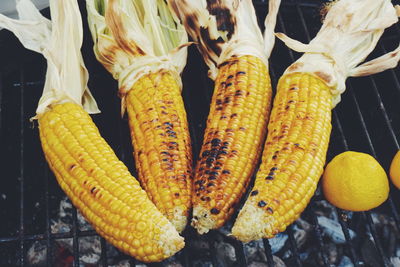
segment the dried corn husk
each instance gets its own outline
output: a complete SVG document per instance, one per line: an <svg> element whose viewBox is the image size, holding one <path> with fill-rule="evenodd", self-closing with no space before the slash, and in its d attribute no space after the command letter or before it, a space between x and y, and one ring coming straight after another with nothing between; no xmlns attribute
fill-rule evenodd
<svg viewBox="0 0 400 267"><path fill-rule="evenodd" d="M217 76L219 65L233 56L251 55L260 58L266 65L275 41L274 31L277 13L280 5L280 0L269 0L269 13L265 21L266 31L265 29L264 38L259 28L254 7L251 0L227 0L217 1L195 0L167 0L174 11L182 19L182 23L186 25L189 33L197 44L209 69L209 77L214 80Z"/></svg>
<svg viewBox="0 0 400 267"><path fill-rule="evenodd" d="M97 58L119 83L119 90L122 101L122 114L125 109L124 97L138 79L146 74L164 69L174 74L177 82L181 85L180 75L186 65L188 38L184 29L172 12L169 12L168 6L164 0L135 1L131 0L86 0L87 5L89 25L94 42L94 50Z"/></svg>
<svg viewBox="0 0 400 267"><path fill-rule="evenodd" d="M304 72L313 73L321 78L331 87L333 98L333 109L340 101L340 96L345 90L345 82L348 77L364 76L380 72L390 68L394 68L400 59L400 46L395 50L374 60L358 65L372 52L385 29L398 21L399 10L398 6L394 7L390 0L339 0L332 4L325 18L322 26L316 37L308 44L304 44L288 37L282 33L277 33L276 36L292 49L299 52L305 52L305 54L286 70L285 74L297 72Z"/></svg>
<svg viewBox="0 0 400 267"><path fill-rule="evenodd" d="M12 31L26 48L42 54L46 59L48 64L43 94L40 100L36 112L38 116L43 113L53 104L67 102L73 102L82 106L89 113L99 113L97 105L87 86L88 77L88 73L83 61L80 49L82 44L83 34L82 23L79 8L76 0L51 0L50 5L52 16L51 21L42 16L39 11L30 0L17 0L17 9L19 16L19 20L12 19L0 14L0 26Z"/></svg>

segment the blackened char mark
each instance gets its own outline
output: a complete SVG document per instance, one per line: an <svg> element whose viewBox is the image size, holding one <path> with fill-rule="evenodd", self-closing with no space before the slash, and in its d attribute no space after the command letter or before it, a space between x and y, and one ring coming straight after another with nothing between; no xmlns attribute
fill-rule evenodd
<svg viewBox="0 0 400 267"><path fill-rule="evenodd" d="M212 39L210 35L210 33L208 29L203 27L200 27L200 37L202 41L205 45L206 44L207 49L212 50L215 54L219 56L221 52L221 46L224 42L224 40L220 37L216 39Z"/></svg>
<svg viewBox="0 0 400 267"><path fill-rule="evenodd" d="M207 0L207 8L210 14L215 16L216 17L217 25L217 29L221 31L227 31L228 33L227 35L229 40L234 32L235 27L235 23L234 18L231 14L230 10L226 7L223 6L220 0Z"/></svg>

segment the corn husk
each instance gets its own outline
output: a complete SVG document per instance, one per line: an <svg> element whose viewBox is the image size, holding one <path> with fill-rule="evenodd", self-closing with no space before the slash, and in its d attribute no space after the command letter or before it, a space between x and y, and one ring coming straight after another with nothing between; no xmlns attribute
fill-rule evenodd
<svg viewBox="0 0 400 267"><path fill-rule="evenodd" d="M225 0L217 1L195 0L168 0L171 7L185 26L189 34L197 44L200 51L205 61L209 68L209 77L214 80L217 77L219 65L233 56L238 56L251 55L260 58L268 67L268 59L275 41L274 31L277 13L280 5L280 0L269 0L269 13L265 21L266 30L263 36L259 28L254 7L251 0Z"/></svg>
<svg viewBox="0 0 400 267"><path fill-rule="evenodd" d="M383 71L387 69L395 67L400 59L400 46L393 51L378 58L360 65L374 49L385 29L398 21L399 8L393 6L390 0L340 0L331 4L322 26L315 38L308 44L304 44L288 37L282 33L277 33L276 36L292 49L299 52L305 52L305 54L301 57L285 71L285 74L297 72L305 72L312 73L322 78L331 89L333 98L333 109L340 101L340 95L346 90L345 83L347 77L365 76Z"/></svg>
<svg viewBox="0 0 400 267"><path fill-rule="evenodd" d="M99 113L97 105L87 86L88 77L88 73L83 61L80 49L82 44L83 34L82 23L79 8L76 0L50 0L50 6L52 17L51 21L42 16L39 11L30 0L17 0L16 8L19 15L19 20L12 19L0 14L0 26L12 31L26 48L42 54L46 59L48 63L43 94L39 101L36 112L38 117L45 112L54 104L66 102L73 102L82 106L89 113Z"/></svg>
<svg viewBox="0 0 400 267"><path fill-rule="evenodd" d="M173 13L169 11L168 6L164 0L87 0L88 20L94 43L94 51L97 58L119 83L119 92L122 99L122 114L125 109L125 96L139 78L146 74L164 69L169 71L174 75L177 82L181 85L180 75L186 65L188 40L186 32Z"/></svg>

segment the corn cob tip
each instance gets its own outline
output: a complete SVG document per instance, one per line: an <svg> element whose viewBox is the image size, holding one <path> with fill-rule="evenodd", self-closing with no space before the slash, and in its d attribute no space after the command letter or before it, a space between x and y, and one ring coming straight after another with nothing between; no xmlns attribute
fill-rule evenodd
<svg viewBox="0 0 400 267"><path fill-rule="evenodd" d="M280 231L271 231L271 228L276 224L274 216L268 216L268 214L263 210L250 203L246 203L240 212L236 220L232 229L232 236L241 241L246 243L251 241L256 240L263 238L271 238Z"/></svg>
<svg viewBox="0 0 400 267"><path fill-rule="evenodd" d="M169 219L170 217L170 221L174 226L179 233L181 233L185 228L187 224L187 217L186 212L187 214L187 209L180 207L175 207L173 212L172 216L168 216Z"/></svg>
<svg viewBox="0 0 400 267"><path fill-rule="evenodd" d="M161 248L162 246L164 250L164 259L171 257L172 256L182 249L185 245L184 238L178 234L174 227L173 228L171 224L167 224L161 231L160 237L158 242ZM153 260L149 259L149 262L153 262ZM160 259L160 261L163 260L163 259Z"/></svg>
<svg viewBox="0 0 400 267"><path fill-rule="evenodd" d="M199 234L204 234L209 232L209 230L214 229L216 228L217 222L212 216L211 212L206 208L201 206L194 206L193 211L193 216L191 224L196 229Z"/></svg>

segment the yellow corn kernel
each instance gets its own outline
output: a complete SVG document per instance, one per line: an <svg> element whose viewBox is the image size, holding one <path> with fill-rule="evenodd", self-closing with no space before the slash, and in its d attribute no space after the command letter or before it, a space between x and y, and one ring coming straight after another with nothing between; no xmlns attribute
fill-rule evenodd
<svg viewBox="0 0 400 267"><path fill-rule="evenodd" d="M330 88L320 79L313 75L306 73L286 74L280 79L268 127L268 134L262 158L262 163L256 177L255 184L244 206L240 212L231 233L240 240L246 242L263 238L270 238L287 227L291 223L296 220L309 202L316 188L319 179L322 174L331 130L331 97Z"/></svg>
<svg viewBox="0 0 400 267"><path fill-rule="evenodd" d="M61 187L73 203L100 234L108 241L121 250L142 261L160 261L174 254L184 246L183 238L179 236L172 224L160 213L141 188L139 184L124 165L116 156L106 142L100 135L98 130L88 114L78 105L71 103L56 104L48 111L39 117L39 124L40 138L45 156ZM159 229L163 229L152 238L147 238L140 233L139 238L133 238L138 232L155 232ZM138 244L142 247L152 247L141 254L137 253ZM113 173L115 169L120 179L115 179L106 173ZM120 198L129 193L129 201ZM98 164L104 160L105 163L101 166ZM128 244L126 240L134 240ZM134 216L135 220L130 216Z"/></svg>
<svg viewBox="0 0 400 267"><path fill-rule="evenodd" d="M185 109L180 88L173 76L167 71L147 74L136 82L133 89L129 91L126 101L135 160L140 182L150 198L161 212L169 219L179 232L183 231L187 223L188 214L191 206L192 160L191 143Z"/></svg>
<svg viewBox="0 0 400 267"><path fill-rule="evenodd" d="M212 229L221 227L232 215L235 206L239 201L245 191L255 167L261 154L270 108L272 92L267 68L261 60L253 56L241 56L231 58L220 66L216 81L202 147L195 172L193 199L193 217L192 224L199 233L205 233Z"/></svg>

